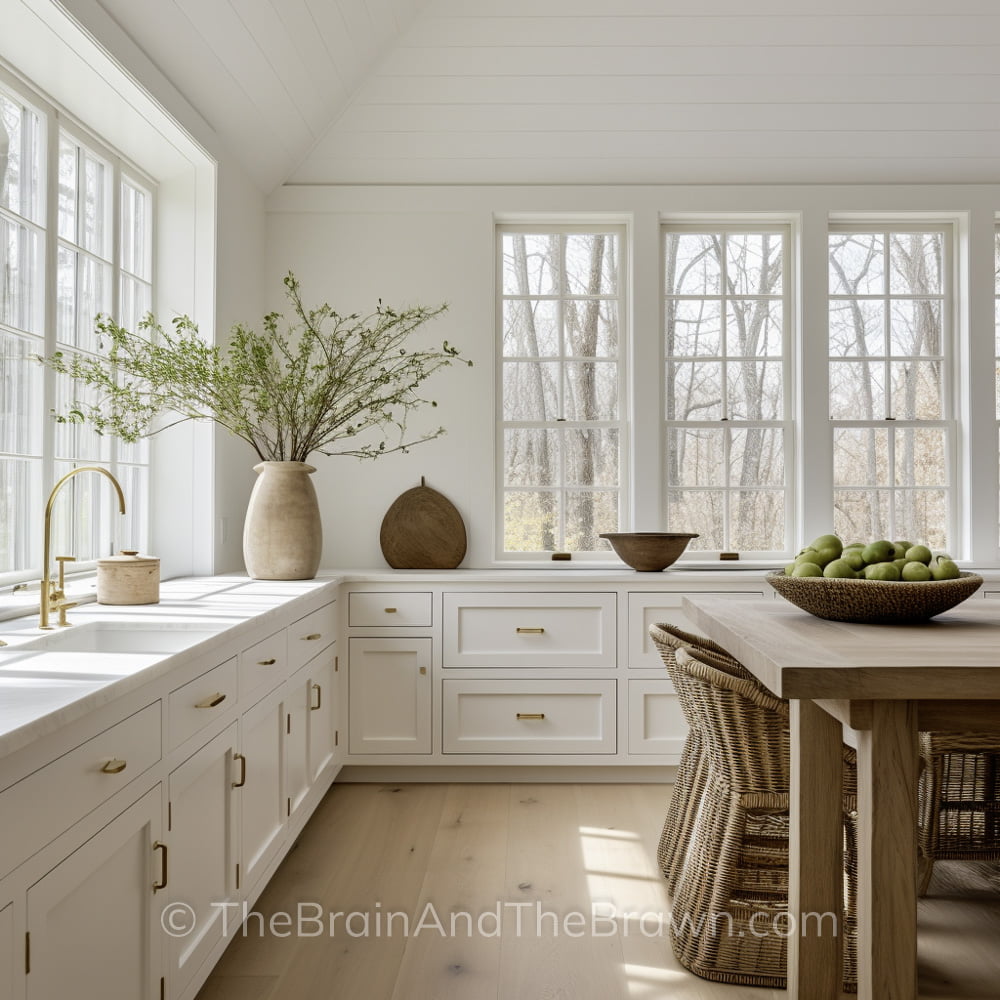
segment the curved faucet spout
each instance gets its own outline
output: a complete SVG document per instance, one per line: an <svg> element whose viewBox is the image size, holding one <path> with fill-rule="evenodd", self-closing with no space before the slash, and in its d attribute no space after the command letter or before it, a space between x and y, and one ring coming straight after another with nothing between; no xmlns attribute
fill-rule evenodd
<svg viewBox="0 0 1000 1000"><path fill-rule="evenodd" d="M72 470L57 481L49 495L44 515L43 560L43 575L41 583L40 616L39 628L50 629L49 618L52 610L61 610L61 624L67 624L64 619L64 613L67 606L64 591L64 561L72 561L70 557L60 557L58 588L53 588L51 577L51 516L55 500L63 485L78 474L86 472L96 472L108 478L116 491L119 503L120 512L123 516L126 511L125 497L121 485L111 472L101 466L84 466Z"/></svg>

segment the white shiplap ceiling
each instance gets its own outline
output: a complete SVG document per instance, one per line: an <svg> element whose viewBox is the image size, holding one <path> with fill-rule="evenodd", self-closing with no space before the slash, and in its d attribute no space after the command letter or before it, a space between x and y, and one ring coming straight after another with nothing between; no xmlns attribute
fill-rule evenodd
<svg viewBox="0 0 1000 1000"><path fill-rule="evenodd" d="M282 183L1000 182L1000 4L995 0L701 0L100 0L103 5L229 144L266 192Z"/></svg>

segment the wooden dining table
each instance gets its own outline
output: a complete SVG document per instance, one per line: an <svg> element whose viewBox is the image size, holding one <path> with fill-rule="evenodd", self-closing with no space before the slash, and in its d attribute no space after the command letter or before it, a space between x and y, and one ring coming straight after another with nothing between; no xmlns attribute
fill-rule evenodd
<svg viewBox="0 0 1000 1000"><path fill-rule="evenodd" d="M819 922L802 919L805 914L841 913L843 890L841 758L844 735L857 745L858 793L858 870L857 927L859 1000L914 1000L918 997L916 914L918 731L1000 731L1000 603L977 596L930 621L909 625L868 625L825 621L780 599L747 601L718 597L685 598L682 606L699 631L719 643L744 664L771 692L790 701L791 752L789 914L788 983L789 1000L833 1000L840 995L842 975L840 941L830 933L815 933Z"/></svg>

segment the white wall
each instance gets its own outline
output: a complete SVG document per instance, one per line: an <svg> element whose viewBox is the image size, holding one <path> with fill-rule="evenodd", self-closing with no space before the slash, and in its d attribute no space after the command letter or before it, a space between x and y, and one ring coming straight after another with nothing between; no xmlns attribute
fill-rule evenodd
<svg viewBox="0 0 1000 1000"><path fill-rule="evenodd" d="M801 253L799 320L803 330L826 330L827 222L833 213L938 213L957 220L970 249L971 292L960 296L960 323L971 331L969 373L975 386L976 412L969 411L970 385L959 386L969 430L959 474L964 496L979 498L957 527L966 552L984 564L997 561L997 430L994 410L993 225L1000 198L999 186L635 186L411 187L389 186L288 186L268 198L265 263L267 308L281 306L280 277L290 268L300 277L307 305L324 299L343 312L371 309L378 297L390 304L450 302L451 310L427 328L428 337L447 338L475 362L475 367L446 369L429 385L440 406L422 416L428 425L443 423L449 433L404 455L393 455L365 465L353 459L313 457L325 531L325 567L384 566L377 537L383 515L397 494L419 483L420 476L455 502L466 521L471 543L465 566L487 566L493 561L494 399L494 215L561 215L607 213L629 221L634 265L632 313L635 379L644 385L643 400L658 399L661 318L658 227L660 217L702 213L759 213L793 220ZM633 449L638 477L654 486L659 478L659 416L654 407L632 415ZM806 484L799 513L801 538L830 530L832 484L820 476ZM825 399L797 400L798 413L810 407L817 436L796 445L820 454L831 446L823 432ZM639 498L634 527L653 531L657 514Z"/></svg>

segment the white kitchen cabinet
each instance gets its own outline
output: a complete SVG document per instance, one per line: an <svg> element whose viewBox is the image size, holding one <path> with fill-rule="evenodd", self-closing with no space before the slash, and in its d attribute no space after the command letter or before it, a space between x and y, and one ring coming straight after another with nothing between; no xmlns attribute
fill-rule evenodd
<svg viewBox="0 0 1000 1000"><path fill-rule="evenodd" d="M349 641L349 737L351 754L429 754L432 749L431 722L431 668L432 640L428 638L369 638L351 637Z"/></svg>
<svg viewBox="0 0 1000 1000"><path fill-rule="evenodd" d="M635 755L655 754L668 757L672 762L679 762L688 731L687 724L680 706L680 701L670 681L666 679L641 678L628 680L628 753Z"/></svg>
<svg viewBox="0 0 1000 1000"><path fill-rule="evenodd" d="M237 723L233 722L219 734L171 772L168 779L168 827L166 841L169 847L170 875L167 892L169 902L183 921L176 935L167 935L167 997L179 996L222 936L227 920L232 920L236 911L235 878L237 826L232 808L234 792Z"/></svg>
<svg viewBox="0 0 1000 1000"><path fill-rule="evenodd" d="M286 815L291 817L306 798L312 783L309 756L309 732L312 683L308 665L299 671L289 680L285 701L286 726L284 747Z"/></svg>
<svg viewBox="0 0 1000 1000"><path fill-rule="evenodd" d="M160 997L161 959L160 917L167 893L156 889L169 885L167 851L163 843L161 789L159 783L31 886L27 893L26 1000L54 1000L69 997L80 1000L156 1000Z"/></svg>
<svg viewBox="0 0 1000 1000"><path fill-rule="evenodd" d="M285 688L278 688L247 711L240 720L240 747L236 761L234 782L236 786L240 820L240 854L238 888L249 889L254 886L277 853L283 840L288 809L283 790L283 750L286 721L284 705Z"/></svg>
<svg viewBox="0 0 1000 1000"><path fill-rule="evenodd" d="M317 781L327 766L339 756L338 712L340 703L339 690L339 662L334 648L317 657L310 665L309 716L309 766L311 783Z"/></svg>
<svg viewBox="0 0 1000 1000"><path fill-rule="evenodd" d="M13 902L0 909L0 1000L14 1000L15 974L14 968L15 952L13 910Z"/></svg>

